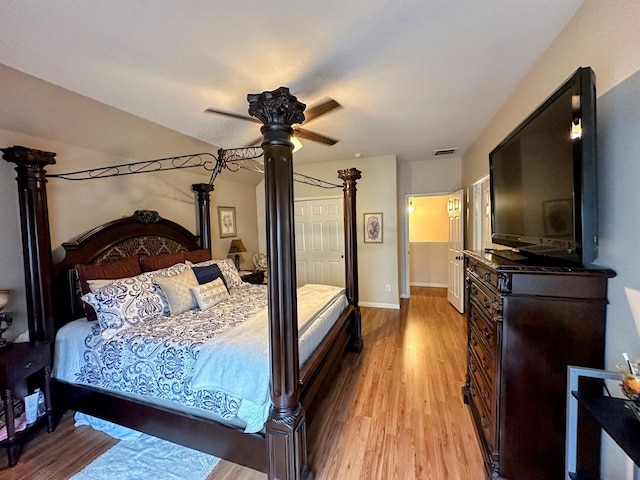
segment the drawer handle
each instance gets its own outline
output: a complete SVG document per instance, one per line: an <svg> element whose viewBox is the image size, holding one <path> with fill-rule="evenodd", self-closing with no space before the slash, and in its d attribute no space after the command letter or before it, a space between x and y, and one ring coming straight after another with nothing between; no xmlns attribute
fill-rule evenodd
<svg viewBox="0 0 640 480"><path fill-rule="evenodd" d="M493 337L492 332L490 329L486 328L482 328L482 332L484 337L488 340L489 340Z"/></svg>
<svg viewBox="0 0 640 480"><path fill-rule="evenodd" d="M492 303L488 298L484 297L482 301L483 302L483 306L488 310L491 308L492 304Z"/></svg>
<svg viewBox="0 0 640 480"><path fill-rule="evenodd" d="M483 429L485 429L489 427L489 423L484 413L481 413L481 425Z"/></svg>
<svg viewBox="0 0 640 480"><path fill-rule="evenodd" d="M476 285L472 284L471 287L471 292L473 296L477 296L478 292L478 287Z"/></svg>
<svg viewBox="0 0 640 480"><path fill-rule="evenodd" d="M25 369L25 370L29 368L33 367L33 362L28 362L30 363L26 363L24 367Z"/></svg>
<svg viewBox="0 0 640 480"><path fill-rule="evenodd" d="M487 361L485 357L481 357L480 360L481 365L484 370L487 371L489 370L489 366Z"/></svg>
<svg viewBox="0 0 640 480"><path fill-rule="evenodd" d="M475 337L472 337L470 342L473 347L476 347L478 344L477 339L476 341Z"/></svg>
<svg viewBox="0 0 640 480"><path fill-rule="evenodd" d="M491 280L491 273L489 272L485 272L483 276L484 280L488 282L492 281Z"/></svg>
<svg viewBox="0 0 640 480"><path fill-rule="evenodd" d="M483 388L480 389L480 394L483 399L487 400L489 399L489 395L485 389Z"/></svg>
<svg viewBox="0 0 640 480"><path fill-rule="evenodd" d="M469 370L470 368L471 372L476 372L477 370L477 368L473 359L470 359L469 366Z"/></svg>

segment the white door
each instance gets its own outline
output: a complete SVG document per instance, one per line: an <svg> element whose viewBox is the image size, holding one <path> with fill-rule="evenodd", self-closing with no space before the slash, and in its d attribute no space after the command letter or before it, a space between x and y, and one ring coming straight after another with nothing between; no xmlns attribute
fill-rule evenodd
<svg viewBox="0 0 640 480"><path fill-rule="evenodd" d="M341 198L329 198L320 200L296 201L294 206L295 218L296 252L297 281L298 287L308 283L318 283L345 287L343 202Z"/></svg>
<svg viewBox="0 0 640 480"><path fill-rule="evenodd" d="M463 208L463 191L461 190L451 193L448 197L448 212L449 224L448 255L448 300L459 312L464 313L464 270L463 251L464 239Z"/></svg>

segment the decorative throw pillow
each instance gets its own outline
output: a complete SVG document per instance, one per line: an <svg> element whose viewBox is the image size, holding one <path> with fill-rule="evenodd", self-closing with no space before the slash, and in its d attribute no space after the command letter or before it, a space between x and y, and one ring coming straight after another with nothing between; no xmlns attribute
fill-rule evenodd
<svg viewBox="0 0 640 480"><path fill-rule="evenodd" d="M103 279L87 280L87 285L89 286L90 292L95 292L101 288L102 288L116 281L124 280L126 278L123 278L119 279Z"/></svg>
<svg viewBox="0 0 640 480"><path fill-rule="evenodd" d="M141 274L137 276L114 281L94 292L85 295L81 298L95 309L102 332L101 335L106 339L112 338L117 332L142 322L162 316L166 308L166 303L157 290L151 278L146 274Z"/></svg>
<svg viewBox="0 0 640 480"><path fill-rule="evenodd" d="M170 267L146 273L146 275L153 281L159 278L170 277L181 273L190 268L184 263L179 263ZM157 293L162 297L164 302L165 308L163 315L167 316L171 315L169 303L162 289L158 284L154 283L154 288Z"/></svg>
<svg viewBox="0 0 640 480"><path fill-rule="evenodd" d="M191 287L191 291L196 300L200 310L205 310L230 297L229 293L221 278L217 278L216 280L199 286Z"/></svg>
<svg viewBox="0 0 640 480"><path fill-rule="evenodd" d="M198 285L198 281L192 269L189 268L179 274L167 277L158 277L153 281L159 285L168 301L171 314L176 315L197 307L199 305L189 289Z"/></svg>
<svg viewBox="0 0 640 480"><path fill-rule="evenodd" d="M228 290L225 279L220 269L216 263L212 265L197 267L199 266L193 266L192 269L200 285L212 282L217 278L219 278L223 281L225 286Z"/></svg>
<svg viewBox="0 0 640 480"><path fill-rule="evenodd" d="M111 263L101 264L77 264L73 267L77 270L80 286L81 294L86 294L91 292L87 281L95 279L109 279L113 280L131 277L133 277L141 273L138 255L132 255ZM96 320L96 314L94 310L91 306L85 305L86 318L90 321Z"/></svg>
<svg viewBox="0 0 640 480"><path fill-rule="evenodd" d="M144 255L140 256L140 265L143 272L149 272L170 267L176 264L184 262L185 256L185 251L179 251L181 252L147 256L149 255Z"/></svg>
<svg viewBox="0 0 640 480"><path fill-rule="evenodd" d="M223 259L219 260L211 260L194 265L198 267L209 266L215 264L218 266L224 276L225 282L228 288L233 287L239 286L243 284L242 280L234 264L233 260L229 259Z"/></svg>

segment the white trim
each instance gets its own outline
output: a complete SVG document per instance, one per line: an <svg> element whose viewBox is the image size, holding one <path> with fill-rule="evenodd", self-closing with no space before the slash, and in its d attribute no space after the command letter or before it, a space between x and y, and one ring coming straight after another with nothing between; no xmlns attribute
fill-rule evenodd
<svg viewBox="0 0 640 480"><path fill-rule="evenodd" d="M448 284L446 283L433 283L415 282L411 282L409 286L427 287L444 288L448 288Z"/></svg>
<svg viewBox="0 0 640 480"><path fill-rule="evenodd" d="M401 305L397 304L386 303L368 302L359 302L359 306L370 307L375 308L392 309L399 310Z"/></svg>

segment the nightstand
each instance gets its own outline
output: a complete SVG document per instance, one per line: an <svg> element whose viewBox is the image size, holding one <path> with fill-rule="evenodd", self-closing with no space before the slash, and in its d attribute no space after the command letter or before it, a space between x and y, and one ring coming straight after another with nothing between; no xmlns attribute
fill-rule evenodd
<svg viewBox="0 0 640 480"><path fill-rule="evenodd" d="M46 420L48 432L53 431L53 414L51 402L50 376L51 372L51 343L47 342L37 343L18 343L12 344L0 350L0 387L4 406L7 434L7 439L0 441L0 445L7 448L9 466L14 466L18 459L18 450L27 435L38 427ZM46 410L44 414L20 432L15 432L14 423L13 398L15 389L37 374L43 375L43 389Z"/></svg>
<svg viewBox="0 0 640 480"><path fill-rule="evenodd" d="M241 279L245 282L255 284L262 284L264 280L264 271L260 270L256 270L248 273L241 274Z"/></svg>

